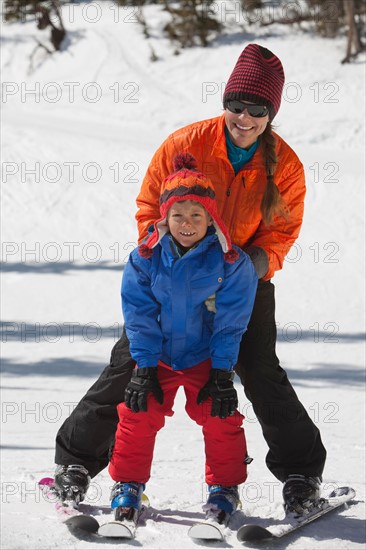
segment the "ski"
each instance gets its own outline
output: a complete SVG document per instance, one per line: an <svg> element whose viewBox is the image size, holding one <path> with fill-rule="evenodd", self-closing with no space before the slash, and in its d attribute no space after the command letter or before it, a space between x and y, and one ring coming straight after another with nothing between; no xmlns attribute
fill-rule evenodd
<svg viewBox="0 0 366 550"><path fill-rule="evenodd" d="M350 487L339 487L333 491L321 501L320 507L318 507L313 511L305 515L298 517L288 514L283 521L275 525L265 527L255 524L247 524L240 527L237 532L237 539L241 542L249 542L270 539L278 539L283 537L300 529L311 522L316 520L328 513L338 509L345 505L355 497L355 491Z"/></svg>
<svg viewBox="0 0 366 550"><path fill-rule="evenodd" d="M64 502L59 499L54 486L54 479L49 477L41 479L38 483L46 499L51 503L53 503L57 514L61 522L65 524L70 530L79 529L88 533L97 533L99 526L98 521L92 516L88 514L85 514L77 508L70 502Z"/></svg>
<svg viewBox="0 0 366 550"><path fill-rule="evenodd" d="M133 520L127 520L119 521L113 520L100 524L94 516L84 512L80 509L74 506L72 502L60 500L54 486L54 479L49 477L41 479L38 483L43 494L48 501L54 505L57 515L62 523L64 523L75 536L80 532L98 537L131 539L135 538L137 528L141 517L150 505L148 497L144 494L142 496L142 507L140 511ZM79 507L88 509L88 505L82 503ZM112 512L109 507L108 512ZM97 510L101 512L102 508Z"/></svg>
<svg viewBox="0 0 366 550"><path fill-rule="evenodd" d="M137 529L141 518L150 505L148 497L144 494L142 496L142 506L139 512L134 511L134 513L127 513L127 510L132 511L132 508L126 510L127 517L120 520L113 520L105 523L100 526L97 532L99 536L109 538L114 538L131 539L135 538Z"/></svg>
<svg viewBox="0 0 366 550"><path fill-rule="evenodd" d="M233 517L241 513L242 504L239 499L238 494L234 495L235 500L234 505L232 502L232 512L230 513L221 508L218 504L214 503L208 501L203 507L205 514L205 519L196 522L188 529L188 536L194 540L200 540L204 542L217 541L225 541L225 529ZM216 486L219 490L218 494L222 493L222 487ZM225 498L225 494L222 498L223 501ZM228 504L231 501L227 500Z"/></svg>
<svg viewBox="0 0 366 550"><path fill-rule="evenodd" d="M72 533L76 528L87 533L91 533L96 534L99 528L99 524L97 520L92 516L80 513L76 515L68 517L64 522Z"/></svg>
<svg viewBox="0 0 366 550"><path fill-rule="evenodd" d="M216 522L210 521L201 521L203 522L198 522L191 526L188 532L188 536L193 539L197 539L205 541L224 541L225 537L222 529L226 526Z"/></svg>
<svg viewBox="0 0 366 550"><path fill-rule="evenodd" d="M98 530L98 535L109 538L118 538L131 539L135 538L137 527L137 523L128 520L118 521L114 520L106 523L100 526Z"/></svg>
<svg viewBox="0 0 366 550"><path fill-rule="evenodd" d="M232 515L221 510L213 511L208 510L206 513L206 519L195 523L191 526L188 532L188 536L192 539L196 539L204 541L224 541L225 539L224 529L228 524Z"/></svg>

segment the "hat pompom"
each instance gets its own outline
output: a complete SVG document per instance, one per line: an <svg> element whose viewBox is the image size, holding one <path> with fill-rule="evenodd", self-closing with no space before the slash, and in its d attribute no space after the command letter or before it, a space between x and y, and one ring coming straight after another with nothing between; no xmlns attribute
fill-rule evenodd
<svg viewBox="0 0 366 550"><path fill-rule="evenodd" d="M175 172L177 172L183 169L190 170L197 170L197 162L194 156L189 153L179 153L174 157L173 162L173 167Z"/></svg>
<svg viewBox="0 0 366 550"><path fill-rule="evenodd" d="M151 258L153 254L153 250L146 245L147 244L143 244L139 246L139 255L144 258L147 259Z"/></svg>
<svg viewBox="0 0 366 550"><path fill-rule="evenodd" d="M233 248L224 254L224 260L228 263L235 263L239 258L239 253Z"/></svg>

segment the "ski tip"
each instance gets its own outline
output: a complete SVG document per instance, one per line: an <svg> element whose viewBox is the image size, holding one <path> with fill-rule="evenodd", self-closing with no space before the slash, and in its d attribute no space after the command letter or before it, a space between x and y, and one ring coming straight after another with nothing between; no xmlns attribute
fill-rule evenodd
<svg viewBox="0 0 366 550"><path fill-rule="evenodd" d="M196 523L189 529L188 534L192 539L196 539L210 541L223 541L224 537L222 532L219 527L216 527L215 525L208 522L204 522L200 523Z"/></svg>
<svg viewBox="0 0 366 550"><path fill-rule="evenodd" d="M250 525L245 525L241 526L237 532L237 539L241 542L248 541L255 541L268 539L273 537L272 533L263 527L256 525L252 525L248 524Z"/></svg>
<svg viewBox="0 0 366 550"><path fill-rule="evenodd" d="M338 487L333 490L328 496L327 498L336 498L343 497L347 496L350 500L356 496L356 493L354 489L348 486L341 486L343 487Z"/></svg>
<svg viewBox="0 0 366 550"><path fill-rule="evenodd" d="M94 533L98 531L99 527L99 523L94 517L85 515L74 515L76 516L71 516L63 522L72 530L75 529L80 529L87 532Z"/></svg>
<svg viewBox="0 0 366 550"><path fill-rule="evenodd" d="M125 523L117 521L111 521L100 526L98 530L98 534L103 537L112 538L121 538L130 539L134 538L134 533Z"/></svg>

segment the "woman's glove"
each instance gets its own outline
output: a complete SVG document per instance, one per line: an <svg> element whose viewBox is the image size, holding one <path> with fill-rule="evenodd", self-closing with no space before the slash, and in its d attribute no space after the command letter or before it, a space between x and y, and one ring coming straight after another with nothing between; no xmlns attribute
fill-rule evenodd
<svg viewBox="0 0 366 550"><path fill-rule="evenodd" d="M162 404L164 399L163 392L157 377L157 367L146 367L144 368L135 368L133 371L131 380L126 387L125 394L125 405L134 412L147 412L147 400L149 393L153 394L158 403Z"/></svg>
<svg viewBox="0 0 366 550"><path fill-rule="evenodd" d="M209 380L200 391L197 398L197 404L200 404L205 401L208 397L212 398L211 416L218 416L223 419L233 415L238 405L237 393L233 384L233 372L219 369L211 369Z"/></svg>

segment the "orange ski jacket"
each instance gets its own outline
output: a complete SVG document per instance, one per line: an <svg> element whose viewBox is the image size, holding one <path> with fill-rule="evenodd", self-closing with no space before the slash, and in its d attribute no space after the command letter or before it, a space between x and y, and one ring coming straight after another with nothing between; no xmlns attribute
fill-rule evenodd
<svg viewBox="0 0 366 550"><path fill-rule="evenodd" d="M244 249L249 246L261 247L267 253L269 264L268 270L262 279L267 280L271 279L276 271L282 268L284 259L299 234L302 223L305 192L305 182L303 166L295 153L282 138L275 134L278 159L274 180L288 209L288 219L277 215L270 226L266 226L262 219L260 206L267 182L265 167L260 146L253 157L236 175L227 155L225 131L225 117L221 116L191 124L174 132L165 140L153 156L143 181L137 200L138 211L136 215L140 242L146 237L149 226L160 218L159 205L160 190L163 180L173 172L173 158L182 151L191 153L197 160L198 169L210 178L214 186L219 214L227 227L233 243Z"/></svg>

